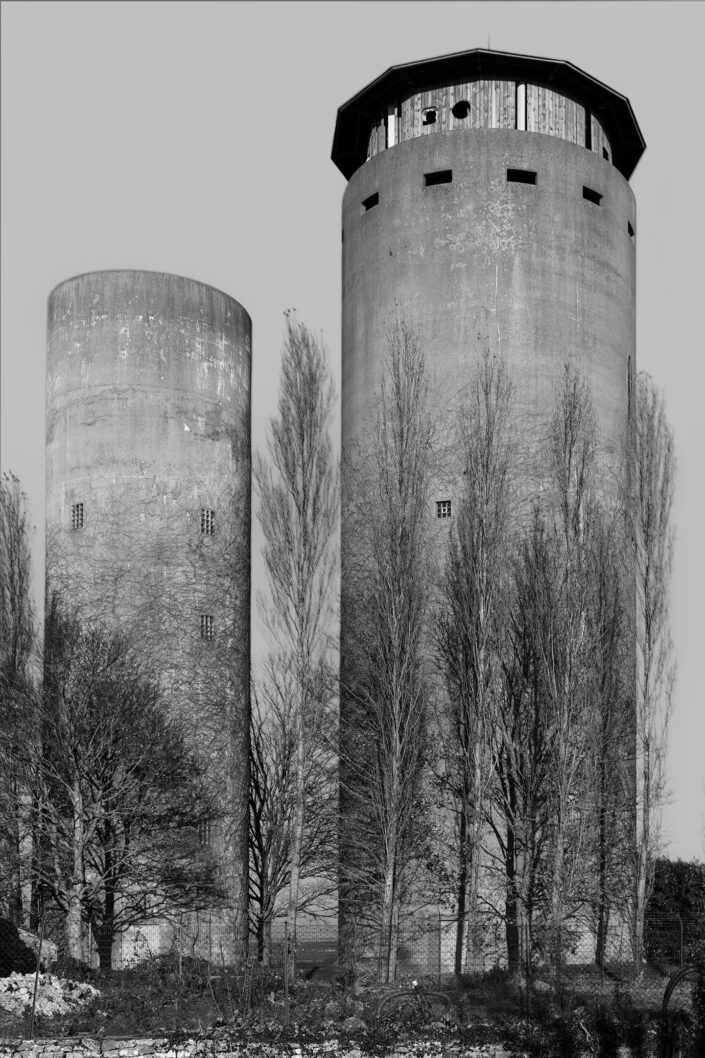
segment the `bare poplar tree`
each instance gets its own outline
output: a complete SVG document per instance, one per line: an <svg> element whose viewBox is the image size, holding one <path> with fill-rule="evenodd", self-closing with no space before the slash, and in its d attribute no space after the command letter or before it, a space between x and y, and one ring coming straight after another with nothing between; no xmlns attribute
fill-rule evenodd
<svg viewBox="0 0 705 1058"><path fill-rule="evenodd" d="M331 593L335 563L334 540L338 514L338 474L329 435L334 395L323 348L310 331L291 314L287 314L277 417L272 419L269 446L271 467L258 460L254 471L260 498L259 518L265 538L264 554L270 594L269 624L292 676L293 705L290 713L295 735L295 809L290 844L291 861L287 910L290 973L295 972L296 928L305 827L307 751L306 732L321 701L316 692L317 671L330 652L329 634L333 611Z"/></svg>
<svg viewBox="0 0 705 1058"><path fill-rule="evenodd" d="M427 528L432 430L426 408L427 380L423 355L411 325L401 318L387 330L388 355L371 445L361 444L347 459L344 507L346 549L343 582L344 650L341 669L341 920L342 960L348 967L355 962L355 922L366 915L376 919L379 932L379 972L382 980L394 979L401 906L410 882L410 869L423 828L420 795L424 763L427 702L423 642L429 599Z"/></svg>
<svg viewBox="0 0 705 1058"><path fill-rule="evenodd" d="M663 398L648 374L638 373L635 408L631 424L626 502L635 579L636 708L636 844L632 922L635 966L642 971L645 909L653 882L653 868L658 846L659 815L664 795L664 760L668 724L675 678L675 667L669 620L669 591L672 566L674 531L671 522L676 466L672 431L667 420Z"/></svg>
<svg viewBox="0 0 705 1058"><path fill-rule="evenodd" d="M626 573L624 527L619 514L603 504L594 514L588 556L589 591L587 617L589 651L587 677L591 680L593 708L591 769L586 786L583 810L592 804L593 822L593 850L589 861L594 864L592 904L596 942L595 963L604 968L610 919L613 909L625 913L628 903L625 897L629 890L629 851L633 837L631 826L633 798L631 735L633 728L633 683L634 645L630 612L630 591L633 587L633 575Z"/></svg>
<svg viewBox="0 0 705 1058"><path fill-rule="evenodd" d="M26 775L21 774L18 747L31 741L29 718L25 703L31 683L30 660L35 638L34 617L30 591L30 534L28 502L15 475L3 474L0 480L0 822L0 847L5 847L2 859L5 868L0 875L0 899L6 902L8 916L19 926L30 910L23 906L22 877L22 850L25 834L27 798L26 793Z"/></svg>
<svg viewBox="0 0 705 1058"><path fill-rule="evenodd" d="M578 372L567 363L550 430L548 456L552 568L547 587L553 596L549 615L540 644L546 691L545 705L553 728L551 780L552 790L551 862L549 868L550 907L548 912L554 969L558 974L562 961L564 919L573 888L574 868L586 861L585 848L589 833L589 817L580 809L591 742L591 682L588 676L590 648L587 623L590 588L587 551L594 515L594 479L596 468L596 429L589 390Z"/></svg>
<svg viewBox="0 0 705 1058"><path fill-rule="evenodd" d="M292 829L296 821L296 727L290 716L295 699L294 671L277 663L278 659L269 657L265 676L254 689L251 728L250 811L250 919L257 943L258 960L270 965L272 952L272 924L278 909L278 897L290 885ZM333 734L337 726L329 683L329 674L322 665L317 674L319 706L310 712L305 726L306 748L305 773L305 820L301 859L301 886L298 911L311 909L320 914L323 906L335 894L337 882L337 764Z"/></svg>
<svg viewBox="0 0 705 1058"><path fill-rule="evenodd" d="M434 632L436 649L447 690L447 700L439 719L443 746L441 787L448 793L455 822L457 861L455 896L457 919L454 967L457 974L462 972L467 918L475 913L485 802L492 764L490 735L498 682L498 639L503 618L503 582L506 565L510 496L511 447L510 440L511 388L504 363L486 353L478 365L458 423L458 456L461 482L455 524L449 539L449 551L440 586L441 600Z"/></svg>

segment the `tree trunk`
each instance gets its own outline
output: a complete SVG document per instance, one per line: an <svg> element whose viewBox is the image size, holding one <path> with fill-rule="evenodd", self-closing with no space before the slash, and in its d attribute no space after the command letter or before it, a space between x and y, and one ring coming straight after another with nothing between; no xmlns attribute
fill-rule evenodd
<svg viewBox="0 0 705 1058"><path fill-rule="evenodd" d="M72 810L73 814L72 827L72 869L71 878L67 888L67 907L65 927L66 927L67 947L69 956L79 961L83 961L82 928L83 831L83 809L82 794L77 779L72 788Z"/></svg>
<svg viewBox="0 0 705 1058"><path fill-rule="evenodd" d="M462 803L460 814L459 839L459 859L457 889L457 918L454 961L454 972L457 976L462 974L467 910L468 853L467 846L467 803Z"/></svg>
<svg viewBox="0 0 705 1058"><path fill-rule="evenodd" d="M387 983L393 979L390 975L393 958L391 948L392 944L394 907L395 899L395 880L396 828L392 825L390 832L386 835L387 849L385 868L381 915L380 943L378 965L378 976L380 983Z"/></svg>
<svg viewBox="0 0 705 1058"><path fill-rule="evenodd" d="M505 905L506 912L505 923L505 930L509 973L514 977L520 973L520 945L518 897L516 881L515 840L513 828L509 826L506 839L505 856L506 892Z"/></svg>
<svg viewBox="0 0 705 1058"><path fill-rule="evenodd" d="M299 889L305 818L305 742L303 714L305 702L304 693L302 690L297 710L296 781L296 802L291 844L291 864L287 911L287 926L289 942L289 950L287 954L289 980L293 982L295 975L297 939L297 915L299 895Z"/></svg>
<svg viewBox="0 0 705 1058"><path fill-rule="evenodd" d="M604 971L606 954L607 934L609 917L607 866L607 810L606 806L607 792L607 784L604 752L600 756L600 794L598 840L598 899L595 962Z"/></svg>

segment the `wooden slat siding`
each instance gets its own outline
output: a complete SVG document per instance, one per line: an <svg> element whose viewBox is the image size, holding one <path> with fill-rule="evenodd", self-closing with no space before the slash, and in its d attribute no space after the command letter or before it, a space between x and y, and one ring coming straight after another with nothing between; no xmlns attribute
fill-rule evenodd
<svg viewBox="0 0 705 1058"><path fill-rule="evenodd" d="M593 114L592 119L592 140L593 150L601 157L603 157L603 147L607 149L609 154L609 159L611 162L612 156L611 144L603 128L597 118Z"/></svg>

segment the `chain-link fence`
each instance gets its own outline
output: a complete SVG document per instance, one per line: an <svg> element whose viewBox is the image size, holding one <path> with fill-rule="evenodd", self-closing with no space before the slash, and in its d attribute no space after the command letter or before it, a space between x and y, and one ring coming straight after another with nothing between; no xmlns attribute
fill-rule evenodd
<svg viewBox="0 0 705 1058"><path fill-rule="evenodd" d="M0 1034L31 1035L29 1010L36 1005L37 1018L51 1017L52 1003L62 1004L40 972L34 983L37 955L41 953L41 970L100 988L102 999L93 999L89 989L80 998L92 1012L97 1032L106 994L117 1010L125 1006L125 1032L131 1031L131 997L148 993L162 1023L177 1027L201 1017L218 1017L259 996L277 996L284 984L285 952L294 945L283 920L274 921L263 945L253 935L247 972L233 969L234 932L226 911L193 913L136 924L114 939L110 978L101 973L97 946L89 928L83 930L79 959L68 958L64 927L48 915L35 934L17 929L6 919L0 919ZM670 978L683 965L705 961L705 916L647 917L643 967L636 973L628 922L613 919L599 959L596 933L585 924L567 923L558 955L537 923L520 937L511 962L508 954L513 942L499 916L483 915L468 920L460 931L457 920L437 914L410 917L400 922L393 974L396 981L427 980L441 987L467 988L477 1000L510 1010L560 991L581 1003L598 1004L624 1000L640 1010L658 1013ZM338 974L338 937L335 919L298 922L295 952L297 979L331 984ZM381 979L379 932L372 927L356 941L355 960L360 983L372 985ZM683 979L671 1000L681 1009L689 1009L692 979ZM68 1029L80 1022L67 1020Z"/></svg>

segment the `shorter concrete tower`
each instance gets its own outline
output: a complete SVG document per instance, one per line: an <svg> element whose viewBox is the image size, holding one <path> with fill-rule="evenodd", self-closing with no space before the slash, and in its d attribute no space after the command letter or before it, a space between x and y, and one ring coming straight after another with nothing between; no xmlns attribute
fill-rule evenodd
<svg viewBox="0 0 705 1058"><path fill-rule="evenodd" d="M47 417L47 586L61 591L65 605L86 620L98 619L127 631L144 652L175 713L186 720L228 808L230 823L221 840L225 881L236 920L235 934L246 929L249 714L250 520L251 445L250 440L251 320L243 307L226 294L187 278L143 271L106 271L69 278L51 293L48 306Z"/></svg>

